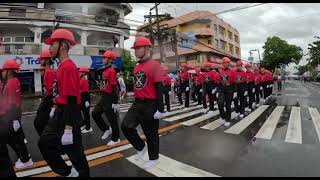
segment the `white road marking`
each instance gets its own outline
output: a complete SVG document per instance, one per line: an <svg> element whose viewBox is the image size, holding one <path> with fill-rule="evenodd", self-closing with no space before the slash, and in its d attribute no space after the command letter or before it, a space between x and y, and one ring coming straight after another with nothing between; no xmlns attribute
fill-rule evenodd
<svg viewBox="0 0 320 180"><path fill-rule="evenodd" d="M300 107L292 107L290 116L289 121L286 137L285 142L295 143L302 144L302 137L301 122Z"/></svg>
<svg viewBox="0 0 320 180"><path fill-rule="evenodd" d="M308 108L312 118L318 137L319 142L320 140L320 115L317 109L316 108L312 108L310 107Z"/></svg>
<svg viewBox="0 0 320 180"><path fill-rule="evenodd" d="M237 123L230 128L225 131L227 133L235 134L239 134L252 123L270 106L268 105L262 105L257 109L247 116L242 120Z"/></svg>
<svg viewBox="0 0 320 180"><path fill-rule="evenodd" d="M203 113L203 109L199 109L199 110L192 111L188 113L180 115L175 116L168 118L162 119L165 121L173 122L174 121L185 118L191 116L198 114Z"/></svg>
<svg viewBox="0 0 320 180"><path fill-rule="evenodd" d="M270 115L265 122L258 132L255 136L256 138L271 139L275 129L277 125L281 115L284 109L284 106L277 106Z"/></svg>
<svg viewBox="0 0 320 180"><path fill-rule="evenodd" d="M211 114L205 114L200 116L184 122L180 123L181 124L187 126L191 126L198 123L213 117L219 114L219 111L217 111L219 110L215 111Z"/></svg>
<svg viewBox="0 0 320 180"><path fill-rule="evenodd" d="M212 122L206 125L201 127L202 129L213 130L214 130L222 125L222 120L220 117L219 119ZM231 115L231 119L233 119L237 117L237 113L236 112L232 112Z"/></svg>
<svg viewBox="0 0 320 180"><path fill-rule="evenodd" d="M200 169L181 162L175 160L171 158L165 156L161 154L159 154L159 163L152 169L147 171L152 174L158 177L218 177L220 176L205 171ZM133 156L131 156L127 158L130 162L141 168L143 168L143 161L136 161ZM145 160L147 156L146 154L145 158Z"/></svg>

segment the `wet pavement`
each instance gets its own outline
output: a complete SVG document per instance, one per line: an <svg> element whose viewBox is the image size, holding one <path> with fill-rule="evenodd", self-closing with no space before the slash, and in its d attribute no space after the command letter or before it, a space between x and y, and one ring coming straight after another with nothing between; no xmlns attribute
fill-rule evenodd
<svg viewBox="0 0 320 180"><path fill-rule="evenodd" d="M187 174L186 169L193 168L194 173L201 177L201 170L211 174L225 177L246 176L253 177L257 176L270 177L280 176L284 177L293 176L320 176L318 168L320 164L319 124L320 119L313 119L309 108L315 108L320 111L320 86L312 83L302 83L298 81L287 81L283 86L283 92L274 92L273 97L266 102L267 108L249 123L242 123L249 120L249 115L243 119L236 117L229 128L219 126L213 130L203 129L202 127L219 119L219 114L189 126L180 124L199 117L205 117L204 113L196 113L202 107L194 105L187 110L177 108L172 111L171 115L160 121L160 154L171 159L169 160L160 158L160 164L152 171L145 170L127 159L137 152L126 142L121 130L120 134L121 144L116 147L107 147L106 143L111 139L101 140L102 133L92 121L94 131L83 135L83 142L88 159L91 155L100 156L89 162L92 177L113 177L128 176L132 177L174 176L180 171L180 175ZM22 117L22 125L27 137L28 142L27 146L34 161L41 161L42 157L37 147L38 136L35 131L33 125L34 114ZM293 129L289 129L289 124L292 120L291 113L294 107L299 107L301 126L295 125ZM301 143L294 143L286 142L288 131L296 133L300 129L302 134L292 134L303 139ZM31 171L31 175L47 176L48 170L34 171L45 166L45 164L26 171ZM228 133L232 127L241 126L238 124L246 125L240 133ZM285 107L279 116L274 116L276 108L281 106ZM257 137L258 132L266 135L270 135L270 139ZM17 159L10 148L10 155L13 161ZM119 124L126 113L120 113ZM122 109L127 109L128 105L122 105ZM178 117L173 121L168 121L172 117ZM105 151L108 155L103 156L100 154ZM160 166L167 166L171 168L165 169ZM174 107L178 104L173 101ZM188 112L196 112L189 115ZM140 126L137 131L141 132Z"/></svg>

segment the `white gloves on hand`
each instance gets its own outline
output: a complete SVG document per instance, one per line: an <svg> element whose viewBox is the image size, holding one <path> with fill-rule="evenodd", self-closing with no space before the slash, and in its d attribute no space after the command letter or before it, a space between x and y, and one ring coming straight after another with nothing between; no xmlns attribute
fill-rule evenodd
<svg viewBox="0 0 320 180"><path fill-rule="evenodd" d="M237 96L237 92L234 92L233 97L234 98L238 97Z"/></svg>
<svg viewBox="0 0 320 180"><path fill-rule="evenodd" d="M65 128L64 133L61 140L62 145L69 145L73 144L73 136L72 129L66 129Z"/></svg>
<svg viewBox="0 0 320 180"><path fill-rule="evenodd" d="M212 94L214 94L216 92L216 88L212 90Z"/></svg>
<svg viewBox="0 0 320 180"><path fill-rule="evenodd" d="M85 106L86 108L90 107L90 103L87 101L85 101Z"/></svg>
<svg viewBox="0 0 320 180"><path fill-rule="evenodd" d="M16 133L20 127L21 127L19 121L17 120L13 120L13 128Z"/></svg>
<svg viewBox="0 0 320 180"><path fill-rule="evenodd" d="M263 87L261 85L260 90L263 90Z"/></svg>
<svg viewBox="0 0 320 180"><path fill-rule="evenodd" d="M203 92L202 88L201 90L200 88L200 92Z"/></svg>
<svg viewBox="0 0 320 180"><path fill-rule="evenodd" d="M244 96L247 96L248 92L246 91L245 90Z"/></svg>
<svg viewBox="0 0 320 180"><path fill-rule="evenodd" d="M53 118L55 111L56 108L51 108L50 115L49 113L50 118Z"/></svg>
<svg viewBox="0 0 320 180"><path fill-rule="evenodd" d="M255 93L255 88L253 88L252 91L252 93Z"/></svg>
<svg viewBox="0 0 320 180"><path fill-rule="evenodd" d="M189 87L186 87L185 91L189 91Z"/></svg>
<svg viewBox="0 0 320 180"><path fill-rule="evenodd" d="M162 119L164 113L162 113L157 110L155 114L154 115L154 119Z"/></svg>
<svg viewBox="0 0 320 180"><path fill-rule="evenodd" d="M120 111L120 105L118 104L112 104L112 108L114 111L116 113Z"/></svg>

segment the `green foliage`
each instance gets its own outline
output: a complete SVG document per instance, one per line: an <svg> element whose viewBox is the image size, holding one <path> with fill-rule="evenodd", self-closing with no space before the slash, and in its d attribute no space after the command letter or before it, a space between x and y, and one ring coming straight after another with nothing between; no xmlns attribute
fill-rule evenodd
<svg viewBox="0 0 320 180"><path fill-rule="evenodd" d="M133 71L136 63L134 58L129 54L131 53L127 53L123 52L121 55L121 57L123 61L124 80L126 84L133 84Z"/></svg>
<svg viewBox="0 0 320 180"><path fill-rule="evenodd" d="M320 61L320 40L318 40L312 43L313 44L308 44L309 56L309 57L308 61L311 66L315 67ZM317 37L315 38L319 39L319 37Z"/></svg>
<svg viewBox="0 0 320 180"><path fill-rule="evenodd" d="M293 62L293 63L298 64L300 61L302 57L303 51L301 47L294 45L289 44L284 40L283 40L278 37L274 36L272 37L268 37L263 47L264 50L263 55L263 59L261 62L264 67L268 69L274 69L280 65L281 64L287 65Z"/></svg>

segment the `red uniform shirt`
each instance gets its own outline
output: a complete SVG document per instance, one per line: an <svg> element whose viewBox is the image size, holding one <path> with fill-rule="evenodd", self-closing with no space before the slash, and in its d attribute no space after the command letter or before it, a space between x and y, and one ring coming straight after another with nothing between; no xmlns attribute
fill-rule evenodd
<svg viewBox="0 0 320 180"><path fill-rule="evenodd" d="M209 71L207 72L203 72L204 80L205 83L211 82L215 82L216 80L216 75L215 71Z"/></svg>
<svg viewBox="0 0 320 180"><path fill-rule="evenodd" d="M272 82L273 82L273 77L271 75L267 75L267 81Z"/></svg>
<svg viewBox="0 0 320 180"><path fill-rule="evenodd" d="M134 94L135 98L145 99L157 99L155 84L155 83L160 82L162 82L161 73L161 68L160 64L156 61L151 59L146 62L137 64L134 69Z"/></svg>
<svg viewBox="0 0 320 180"><path fill-rule="evenodd" d="M2 89L2 82L0 79L0 117L4 115L5 113L5 109L4 108L5 106L3 104L3 99L2 92L3 94Z"/></svg>
<svg viewBox="0 0 320 180"><path fill-rule="evenodd" d="M261 74L255 74L255 84L257 85L261 84Z"/></svg>
<svg viewBox="0 0 320 180"><path fill-rule="evenodd" d="M228 85L235 84L236 80L235 75L235 71L231 69L225 69L219 74L218 78L219 76L219 79L217 79L217 82L222 85Z"/></svg>
<svg viewBox="0 0 320 180"><path fill-rule="evenodd" d="M85 76L81 78L80 81L80 93L87 92L89 92L89 83L86 77L87 76Z"/></svg>
<svg viewBox="0 0 320 180"><path fill-rule="evenodd" d="M73 61L70 58L60 63L56 74L56 78L53 92L54 102L59 105L64 105L68 104L67 97L68 96L73 96L77 97L77 103L80 104L81 98L79 88L80 90L80 77L79 72L76 66Z"/></svg>
<svg viewBox="0 0 320 180"><path fill-rule="evenodd" d="M56 73L55 72L52 68L48 68L50 69L47 69L44 75L44 91L46 96L49 96L53 94L53 89L54 81L56 77Z"/></svg>
<svg viewBox="0 0 320 180"><path fill-rule="evenodd" d="M188 71L183 71L181 72L180 72L178 76L180 83L184 83L185 81L189 81L190 77Z"/></svg>
<svg viewBox="0 0 320 180"><path fill-rule="evenodd" d="M247 78L247 82L249 83L250 82L254 82L255 78L255 76L254 72L246 72Z"/></svg>
<svg viewBox="0 0 320 180"><path fill-rule="evenodd" d="M18 108L21 108L22 101L21 96L21 90L20 83L18 79L19 78L11 78L13 79L9 79L4 87L3 92L3 106L5 106L5 108L8 108L14 105Z"/></svg>
<svg viewBox="0 0 320 180"><path fill-rule="evenodd" d="M162 81L164 86L171 86L171 79L169 75L167 74L163 75L162 76Z"/></svg>
<svg viewBox="0 0 320 180"><path fill-rule="evenodd" d="M198 74L200 75L196 75L195 78L195 84L198 85L202 85L204 82L204 75L202 74Z"/></svg>
<svg viewBox="0 0 320 180"><path fill-rule="evenodd" d="M267 81L266 78L266 74L261 74L261 83L265 83Z"/></svg>
<svg viewBox="0 0 320 180"><path fill-rule="evenodd" d="M237 84L242 83L248 82L247 81L247 75L245 71L235 71L236 81Z"/></svg>
<svg viewBox="0 0 320 180"><path fill-rule="evenodd" d="M116 70L112 67L108 67L103 73L102 78L101 88L100 88L102 92L110 94L112 91L112 87L113 85L116 89L114 90L118 91L118 85L117 74Z"/></svg>

